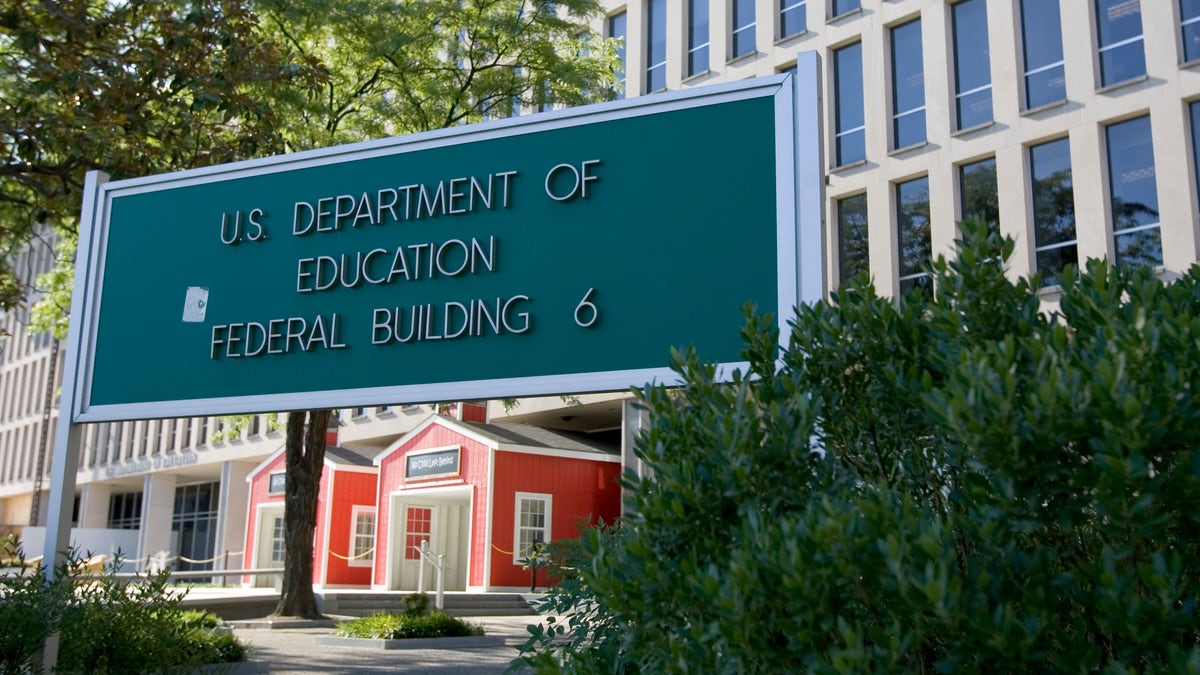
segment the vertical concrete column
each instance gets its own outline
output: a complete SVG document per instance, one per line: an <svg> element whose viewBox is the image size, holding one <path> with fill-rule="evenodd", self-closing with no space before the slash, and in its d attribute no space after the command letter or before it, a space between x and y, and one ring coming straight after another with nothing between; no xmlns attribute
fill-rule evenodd
<svg viewBox="0 0 1200 675"><path fill-rule="evenodd" d="M634 447L636 438L648 422L648 412L636 406L634 401L625 399L622 403L622 440L621 445L622 471L632 473L639 476L643 476L643 468L641 460L634 454ZM626 502L622 498L622 507Z"/></svg>
<svg viewBox="0 0 1200 675"><path fill-rule="evenodd" d="M1070 147L1079 261L1081 268L1087 259L1100 258L1111 260L1113 252L1111 216L1109 205L1107 158L1103 141L1103 129L1097 125L1077 127L1070 133Z"/></svg>
<svg viewBox="0 0 1200 675"><path fill-rule="evenodd" d="M1035 243L1031 234L1033 230L1031 206L1027 195L1031 187L1027 185L1028 167L1028 153L1023 145L1011 144L999 148L996 153L998 200L1000 215L1000 233L1014 239L1014 251L1008 262L1008 277L1014 282L1019 278L1031 276L1036 270Z"/></svg>
<svg viewBox="0 0 1200 675"><path fill-rule="evenodd" d="M1186 104L1181 107L1178 101L1166 99L1151 106L1151 121L1159 205L1159 215L1164 267L1172 273L1185 272L1200 254L1200 235L1196 227L1196 215L1199 211L1193 188L1195 175L1190 151L1178 152L1185 139L1191 139L1190 110Z"/></svg>
<svg viewBox="0 0 1200 675"><path fill-rule="evenodd" d="M176 483L176 476L169 473L162 472L145 475L143 494L143 506L139 547L137 555L139 559L155 555L165 550L169 556L178 552L172 550L171 533ZM143 562L139 567L140 571L147 569L147 563Z"/></svg>
<svg viewBox="0 0 1200 675"><path fill-rule="evenodd" d="M646 14L648 5L644 2L629 4L626 11L625 67L626 81L625 97L630 98L644 94L646 80L645 75L646 66L647 30Z"/></svg>
<svg viewBox="0 0 1200 675"><path fill-rule="evenodd" d="M256 465L248 462L227 461L222 465L214 555L222 556L214 565L214 569L242 569L254 567L250 552L245 550L246 546L247 525L250 491L250 485L247 478ZM228 568L223 554L229 551Z"/></svg>
<svg viewBox="0 0 1200 675"><path fill-rule="evenodd" d="M108 510L113 489L111 484L90 483L82 486L81 491L78 526L82 528L106 528L108 523Z"/></svg>
<svg viewBox="0 0 1200 675"><path fill-rule="evenodd" d="M678 89L682 80L686 77L688 22L689 18L686 10L687 0L682 0L678 2L666 2L666 9L666 75L666 81L668 89Z"/></svg>

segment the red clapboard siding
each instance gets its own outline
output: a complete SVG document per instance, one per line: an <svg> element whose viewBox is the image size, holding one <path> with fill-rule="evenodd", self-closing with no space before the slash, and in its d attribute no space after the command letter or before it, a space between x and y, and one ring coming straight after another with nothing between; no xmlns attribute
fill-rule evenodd
<svg viewBox="0 0 1200 675"><path fill-rule="evenodd" d="M610 523L620 514L620 489L617 483L621 464L511 452L498 451L496 455L495 486L496 499L493 508L493 546L488 546L492 560L492 586L527 586L530 582L530 572L514 562L512 551L514 543L515 492L551 494L551 539L578 537L577 525L581 518L591 523L601 518Z"/></svg>
<svg viewBox="0 0 1200 675"><path fill-rule="evenodd" d="M350 557L354 507L367 506L374 508L377 496L377 474L358 471L337 470L331 471L327 465L326 475L333 474L333 496L328 533L328 548L324 556L327 567L325 585L369 585L371 581L371 567L351 565L345 558Z"/></svg>
<svg viewBox="0 0 1200 675"><path fill-rule="evenodd" d="M285 454L281 453L266 466L262 468L252 477L247 515L246 538L243 559L244 568L253 568L255 564L255 551L257 532L257 517L259 504L282 503L284 499L283 493L273 494L268 493L270 474L283 471L285 466ZM242 579L243 583L250 583L252 578L247 576Z"/></svg>

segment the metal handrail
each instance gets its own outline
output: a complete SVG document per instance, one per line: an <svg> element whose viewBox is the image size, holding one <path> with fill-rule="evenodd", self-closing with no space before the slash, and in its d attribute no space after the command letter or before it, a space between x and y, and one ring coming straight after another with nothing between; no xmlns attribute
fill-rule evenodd
<svg viewBox="0 0 1200 675"><path fill-rule="evenodd" d="M421 545L413 547L421 557L422 561L418 568L418 591L424 594L424 562L433 565L436 571L436 594L435 605L438 610L444 610L444 554L437 554L436 559L428 550L428 540L422 540Z"/></svg>

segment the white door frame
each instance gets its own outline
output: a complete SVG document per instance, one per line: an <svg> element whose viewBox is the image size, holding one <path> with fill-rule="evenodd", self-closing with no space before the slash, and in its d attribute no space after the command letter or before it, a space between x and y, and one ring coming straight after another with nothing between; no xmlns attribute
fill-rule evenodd
<svg viewBox="0 0 1200 675"><path fill-rule="evenodd" d="M445 502L466 502L467 513L465 530L460 536L465 539L464 552L462 564L464 575L464 587L469 585L472 556L471 546L474 506L474 485L456 485L452 486L396 490L389 494L387 547L385 569L385 589L396 590L401 582L399 570L404 560L404 533L406 522L406 515L401 507L407 502L424 498ZM432 589L435 582L432 577L427 580L427 588Z"/></svg>

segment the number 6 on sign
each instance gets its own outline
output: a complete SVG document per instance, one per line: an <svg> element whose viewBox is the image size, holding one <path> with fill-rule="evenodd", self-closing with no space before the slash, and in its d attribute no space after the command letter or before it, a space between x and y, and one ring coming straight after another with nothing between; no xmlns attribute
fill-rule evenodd
<svg viewBox="0 0 1200 675"><path fill-rule="evenodd" d="M599 312L597 306L589 300L595 292L595 288L590 288L575 309L574 316L575 321L581 328L589 328L595 324L599 317ZM586 319L590 312L590 318Z"/></svg>

